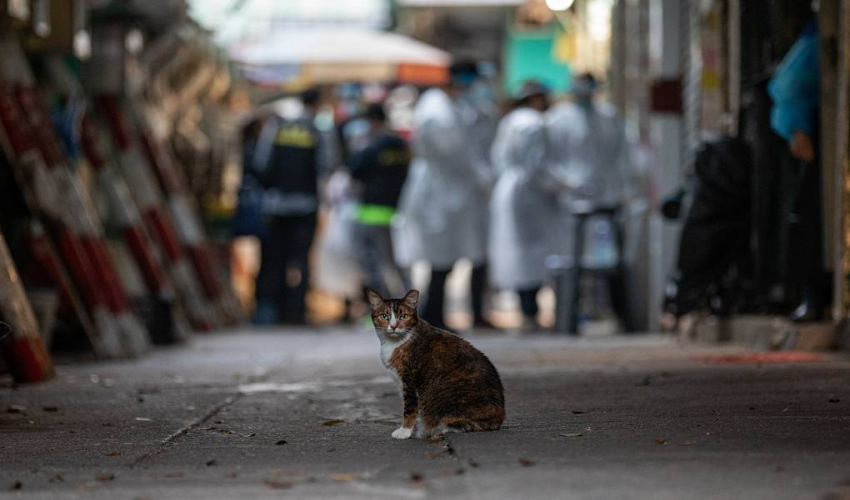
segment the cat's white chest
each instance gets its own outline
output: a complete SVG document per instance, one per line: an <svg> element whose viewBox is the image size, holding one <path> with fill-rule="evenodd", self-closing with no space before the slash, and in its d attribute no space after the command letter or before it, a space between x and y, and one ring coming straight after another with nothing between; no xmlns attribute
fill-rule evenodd
<svg viewBox="0 0 850 500"><path fill-rule="evenodd" d="M406 338L398 341L394 341L387 339L381 341L380 351L381 361L383 365L391 375L396 383L400 385L400 380L395 368L389 365L389 361L396 349L405 343L410 339Z"/></svg>

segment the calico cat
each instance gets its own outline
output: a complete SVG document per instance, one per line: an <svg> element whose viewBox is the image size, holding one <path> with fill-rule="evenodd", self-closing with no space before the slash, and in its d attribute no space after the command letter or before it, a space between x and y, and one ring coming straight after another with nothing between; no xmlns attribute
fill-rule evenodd
<svg viewBox="0 0 850 500"><path fill-rule="evenodd" d="M403 418L401 426L391 434L394 439L407 439L413 435L414 427L418 423L418 436L422 438L437 437L447 432L499 430L505 418L503 387L498 372L486 356L465 340L449 332L434 327L417 316L419 292L411 289L402 299L384 299L372 289L367 293L374 325L381 344L381 361L400 386L403 400Z"/></svg>

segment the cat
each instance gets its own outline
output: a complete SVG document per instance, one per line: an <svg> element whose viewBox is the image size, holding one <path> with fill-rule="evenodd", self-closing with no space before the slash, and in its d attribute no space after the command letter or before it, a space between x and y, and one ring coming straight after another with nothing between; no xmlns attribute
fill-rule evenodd
<svg viewBox="0 0 850 500"><path fill-rule="evenodd" d="M447 432L499 430L505 418L503 387L497 370L486 356L465 340L447 331L436 328L417 316L419 292L411 289L402 299L383 299L375 290L368 290L367 294L374 326L381 345L381 361L400 387L403 403L402 425L391 434L394 439L409 439L417 426L419 438L437 438Z"/></svg>

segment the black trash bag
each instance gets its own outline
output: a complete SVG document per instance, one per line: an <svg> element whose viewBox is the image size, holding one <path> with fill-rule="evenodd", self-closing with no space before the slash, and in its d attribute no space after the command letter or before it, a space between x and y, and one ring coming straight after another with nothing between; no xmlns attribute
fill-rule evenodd
<svg viewBox="0 0 850 500"><path fill-rule="evenodd" d="M694 310L707 308L716 313L724 313L740 305L742 284L750 253L749 248L752 162L749 148L741 139L726 137L703 144L696 158L693 198L681 231L677 268L665 292L665 311L680 316Z"/></svg>

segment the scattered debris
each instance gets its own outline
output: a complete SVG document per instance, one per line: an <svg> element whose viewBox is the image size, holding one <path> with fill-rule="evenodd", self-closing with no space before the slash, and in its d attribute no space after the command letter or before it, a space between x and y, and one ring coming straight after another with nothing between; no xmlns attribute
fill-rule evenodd
<svg viewBox="0 0 850 500"><path fill-rule="evenodd" d="M564 437L570 438L574 438L583 436L583 434L579 432L577 433L559 433L559 436Z"/></svg>
<svg viewBox="0 0 850 500"><path fill-rule="evenodd" d="M22 405L11 405L7 408L6 412L12 414L19 414L26 413L27 409L27 407Z"/></svg>
<svg viewBox="0 0 850 500"><path fill-rule="evenodd" d="M238 474L236 472L232 471L225 474L225 477L231 479L236 478Z"/></svg>
<svg viewBox="0 0 850 500"><path fill-rule="evenodd" d="M339 424L344 423L344 420L338 419L331 419L323 421L321 425L326 426L334 426Z"/></svg>
<svg viewBox="0 0 850 500"><path fill-rule="evenodd" d="M687 440L676 444L679 446L692 446L696 444L696 442L692 440Z"/></svg>
<svg viewBox="0 0 850 500"><path fill-rule="evenodd" d="M111 452L105 454L105 455L110 457L114 457L122 455L120 451L113 451Z"/></svg>
<svg viewBox="0 0 850 500"><path fill-rule="evenodd" d="M137 402L141 404L141 403L145 403L145 398L141 396L140 395L137 399Z"/></svg>
<svg viewBox="0 0 850 500"><path fill-rule="evenodd" d="M351 473L334 473L331 478L335 481L343 481L347 482L354 481L358 479L358 475Z"/></svg>
<svg viewBox="0 0 850 500"><path fill-rule="evenodd" d="M276 442L275 445L279 446L287 444L287 441L285 440L280 440Z"/></svg>
<svg viewBox="0 0 850 500"><path fill-rule="evenodd" d="M59 410L60 409L56 406L45 406L41 409L45 412L58 412Z"/></svg>
<svg viewBox="0 0 850 500"><path fill-rule="evenodd" d="M655 443L659 445L663 445L667 444L667 441L665 439L657 438L656 440L655 438Z"/></svg>
<svg viewBox="0 0 850 500"><path fill-rule="evenodd" d="M336 448L335 447L331 447L327 449L326 448L326 452L335 452L336 450Z"/></svg>
<svg viewBox="0 0 850 500"><path fill-rule="evenodd" d="M425 477L421 474L417 472L412 472L410 476L410 480L414 483L418 484L419 485L424 485L425 481Z"/></svg>
<svg viewBox="0 0 850 500"><path fill-rule="evenodd" d="M265 484L269 487L273 489L287 489L292 487L292 483L290 482L277 479L265 479Z"/></svg>
<svg viewBox="0 0 850 500"><path fill-rule="evenodd" d="M535 462L529 459L523 458L521 458L518 460L522 467L529 467L535 465Z"/></svg>
<svg viewBox="0 0 850 500"><path fill-rule="evenodd" d="M136 417L135 420L141 422L152 422L152 420L151 418L143 417Z"/></svg>
<svg viewBox="0 0 850 500"><path fill-rule="evenodd" d="M572 410L572 413L576 415L578 415L586 413L585 411L577 410Z"/></svg>
<svg viewBox="0 0 850 500"><path fill-rule="evenodd" d="M213 466L217 465L217 460L215 459L211 459L206 462L206 466L210 467Z"/></svg>
<svg viewBox="0 0 850 500"><path fill-rule="evenodd" d="M462 468L459 468L455 469L454 474L457 475L462 475L466 473L466 469Z"/></svg>
<svg viewBox="0 0 850 500"><path fill-rule="evenodd" d="M642 381L635 384L635 386L647 386L651 385L652 379L651 375L647 375Z"/></svg>
<svg viewBox="0 0 850 500"><path fill-rule="evenodd" d="M455 455L455 450L453 446L449 443L446 443L443 447L443 451L446 455L453 456Z"/></svg>
<svg viewBox="0 0 850 500"><path fill-rule="evenodd" d="M115 474L109 473L105 474L103 474L96 477L97 480L101 482L109 482L115 480L116 478Z"/></svg>
<svg viewBox="0 0 850 500"><path fill-rule="evenodd" d="M57 474L48 481L51 483L53 483L64 482L64 478L61 474Z"/></svg>
<svg viewBox="0 0 850 500"><path fill-rule="evenodd" d="M474 468L478 468L480 467L480 463L472 459L470 459L469 464L470 467Z"/></svg>
<svg viewBox="0 0 850 500"><path fill-rule="evenodd" d="M20 481L15 481L9 488L10 491L18 491L22 490L24 484Z"/></svg>
<svg viewBox="0 0 850 500"><path fill-rule="evenodd" d="M840 399L838 398L832 398L827 401L830 403L839 403L840 401Z"/></svg>

